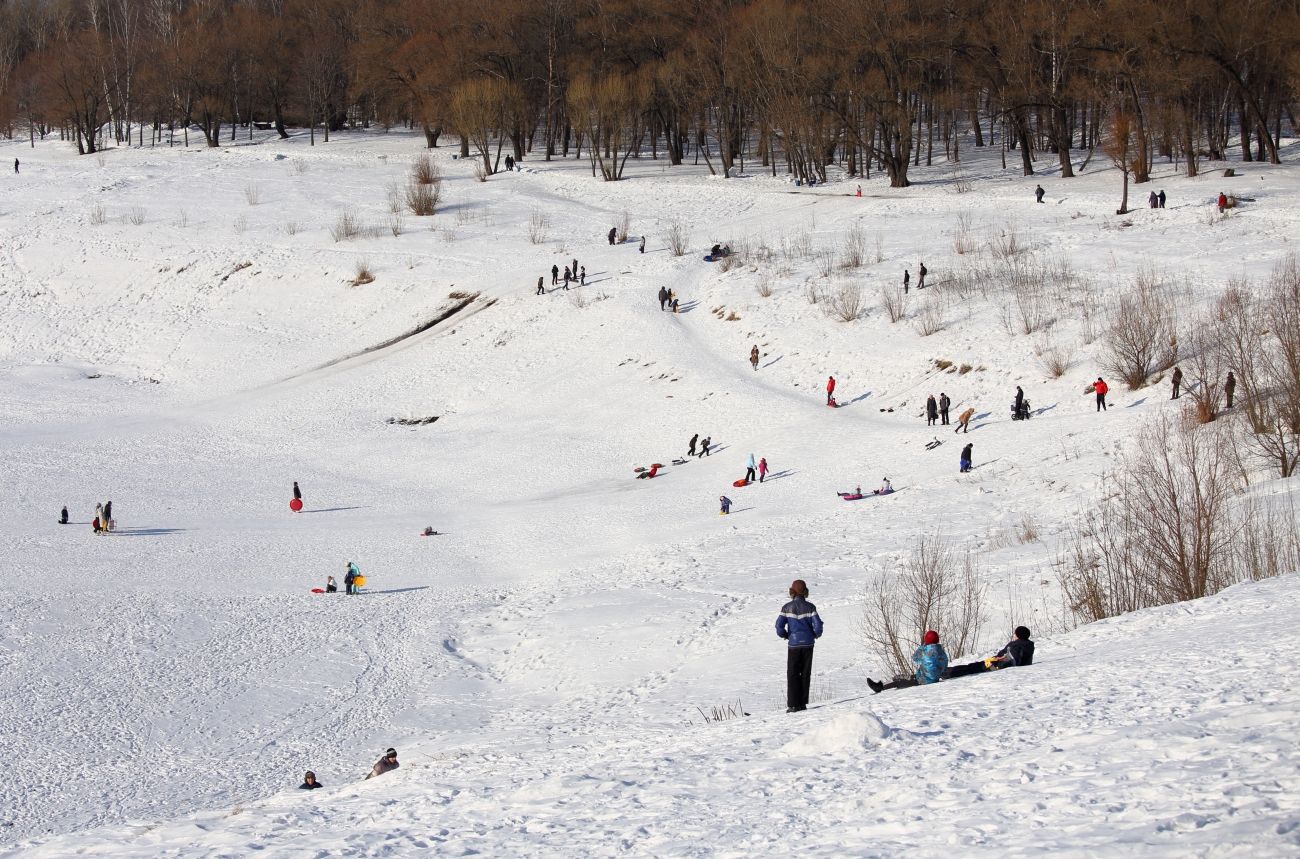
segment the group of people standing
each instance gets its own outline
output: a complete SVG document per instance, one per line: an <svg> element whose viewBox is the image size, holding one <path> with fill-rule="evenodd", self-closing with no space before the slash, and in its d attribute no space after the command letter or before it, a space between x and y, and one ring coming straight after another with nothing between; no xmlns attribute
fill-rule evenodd
<svg viewBox="0 0 1300 859"><path fill-rule="evenodd" d="M567 265L563 268L563 280L562 289L568 291L571 283L576 281L580 286L585 286L585 266L579 267L578 260L574 257L571 266ZM551 286L560 285L561 270L558 264L554 264L551 270L552 277ZM544 276L538 278L536 295L546 295Z"/></svg>

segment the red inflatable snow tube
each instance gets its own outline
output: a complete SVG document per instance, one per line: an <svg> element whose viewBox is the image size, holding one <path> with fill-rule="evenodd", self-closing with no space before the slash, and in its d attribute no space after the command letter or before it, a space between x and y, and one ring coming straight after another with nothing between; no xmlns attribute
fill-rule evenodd
<svg viewBox="0 0 1300 859"><path fill-rule="evenodd" d="M300 512L303 507L303 503L301 499L296 498L291 500L289 504L290 508L293 512Z"/></svg>

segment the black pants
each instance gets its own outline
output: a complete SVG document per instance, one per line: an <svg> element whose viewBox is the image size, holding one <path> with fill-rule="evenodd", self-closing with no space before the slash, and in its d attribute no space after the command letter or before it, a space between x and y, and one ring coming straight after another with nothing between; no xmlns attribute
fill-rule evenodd
<svg viewBox="0 0 1300 859"><path fill-rule="evenodd" d="M1096 394L1096 411L1107 410L1105 398L1106 394L1101 393Z"/></svg>
<svg viewBox="0 0 1300 859"><path fill-rule="evenodd" d="M1180 384L1173 384L1173 392L1172 399L1178 399L1180 395L1180 390L1179 392Z"/></svg>
<svg viewBox="0 0 1300 859"><path fill-rule="evenodd" d="M745 480L751 482L756 478L755 469L751 468L747 468Z"/></svg>
<svg viewBox="0 0 1300 859"><path fill-rule="evenodd" d="M983 673L988 670L983 661L977 661L969 663L950 667L944 676L948 679L960 677L974 674Z"/></svg>
<svg viewBox="0 0 1300 859"><path fill-rule="evenodd" d="M787 708L797 711L805 710L808 702L814 646L788 648L787 673Z"/></svg>
<svg viewBox="0 0 1300 859"><path fill-rule="evenodd" d="M949 425L949 413L947 409L941 410L941 425Z"/></svg>
<svg viewBox="0 0 1300 859"><path fill-rule="evenodd" d="M933 425L937 419L937 415L927 415L927 425Z"/></svg>
<svg viewBox="0 0 1300 859"><path fill-rule="evenodd" d="M896 679L887 684L882 684L881 691L893 689L911 688L919 685L919 681L912 677Z"/></svg>
<svg viewBox="0 0 1300 859"><path fill-rule="evenodd" d="M1234 390L1226 390L1226 402L1227 408L1233 408L1233 402Z"/></svg>
<svg viewBox="0 0 1300 859"><path fill-rule="evenodd" d="M695 443L691 443L688 449L688 456L696 456L696 450Z"/></svg>

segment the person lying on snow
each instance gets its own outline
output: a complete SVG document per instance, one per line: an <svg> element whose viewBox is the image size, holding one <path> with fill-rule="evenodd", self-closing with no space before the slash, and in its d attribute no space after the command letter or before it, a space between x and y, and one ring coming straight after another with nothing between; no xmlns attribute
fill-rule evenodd
<svg viewBox="0 0 1300 859"><path fill-rule="evenodd" d="M939 641L939 635L935 630L925 632L921 645L913 652L912 659L915 670L913 677L896 678L893 682L887 684L867 678L867 683L875 694L887 689L905 688L938 682L948 667L948 656Z"/></svg>
<svg viewBox="0 0 1300 859"><path fill-rule="evenodd" d="M1035 646L1030 639L1030 630L1022 625L1014 629L1014 638L993 656L986 659L952 667L944 675L944 679L948 679L1011 667L1027 666L1032 664Z"/></svg>
<svg viewBox="0 0 1300 859"><path fill-rule="evenodd" d="M378 776L399 768L400 764L398 763L396 750L392 748L388 748L384 756L379 759L374 765L371 771L366 777L367 780L373 777Z"/></svg>

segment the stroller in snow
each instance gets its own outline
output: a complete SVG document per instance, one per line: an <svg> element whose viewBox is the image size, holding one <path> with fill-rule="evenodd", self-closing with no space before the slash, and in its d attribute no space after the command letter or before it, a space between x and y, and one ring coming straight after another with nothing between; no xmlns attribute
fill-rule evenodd
<svg viewBox="0 0 1300 859"><path fill-rule="evenodd" d="M1011 406L1012 420L1028 420L1030 417L1030 402L1026 399L1022 399L1018 411L1014 400Z"/></svg>

